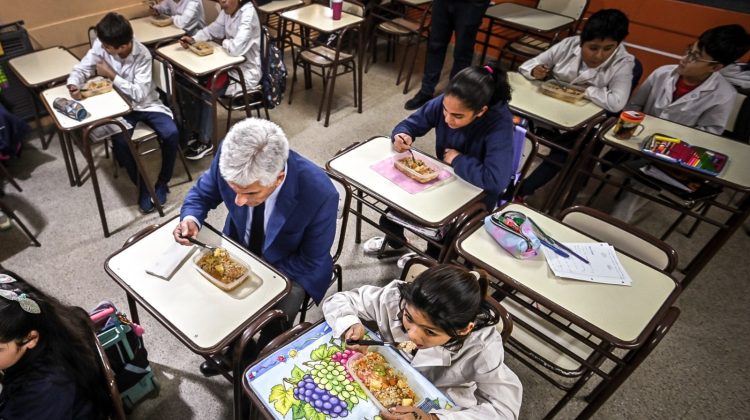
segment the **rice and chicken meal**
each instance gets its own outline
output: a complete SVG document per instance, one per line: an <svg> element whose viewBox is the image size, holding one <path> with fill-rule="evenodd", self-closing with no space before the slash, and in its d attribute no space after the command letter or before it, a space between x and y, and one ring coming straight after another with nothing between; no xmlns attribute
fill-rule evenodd
<svg viewBox="0 0 750 420"><path fill-rule="evenodd" d="M416 400L416 395L407 382L403 375L390 366L383 356L377 352L368 352L367 354L355 361L352 367L356 375L370 392L385 408L389 408L397 406L413 406Z"/></svg>
<svg viewBox="0 0 750 420"><path fill-rule="evenodd" d="M206 253L197 263L200 268L222 283L227 284L234 282L246 273L247 268L233 260L226 249L222 248L217 248L212 252Z"/></svg>
<svg viewBox="0 0 750 420"><path fill-rule="evenodd" d="M411 157L407 157L399 160L401 163L408 168L418 173L423 175L427 175L435 172L433 168L425 164L425 162L419 159L415 159Z"/></svg>

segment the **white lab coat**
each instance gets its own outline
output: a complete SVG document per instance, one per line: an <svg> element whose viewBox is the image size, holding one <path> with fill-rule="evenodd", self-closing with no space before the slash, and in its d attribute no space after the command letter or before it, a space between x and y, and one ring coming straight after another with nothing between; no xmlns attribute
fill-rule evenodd
<svg viewBox="0 0 750 420"><path fill-rule="evenodd" d="M453 352L441 346L419 350L412 360L412 365L438 388L454 401L458 406L450 410L436 410L430 411L442 419L481 420L518 419L522 398L522 386L517 376L505 365L502 339L495 327L486 327L470 333L459 351ZM373 321L377 323L382 338L387 341L405 342L409 339L398 316L400 296L397 285L404 282L396 280L384 287L364 286L354 290L334 294L323 302L322 308L326 321L332 326L334 336L341 336L350 326L362 321Z"/></svg>
<svg viewBox="0 0 750 420"><path fill-rule="evenodd" d="M251 89L257 86L261 77L261 60L260 51L261 29L257 12L251 3L246 3L231 16L221 10L216 20L195 34L193 38L197 41L206 41L214 39L223 40L221 44L230 56L239 56L244 55L246 59L240 66L244 76L246 88ZM227 89L226 96L231 96L242 91L238 84L233 82Z"/></svg>
<svg viewBox="0 0 750 420"><path fill-rule="evenodd" d="M724 67L720 70L720 74L731 84L746 89L750 88L750 64L736 64L736 63Z"/></svg>
<svg viewBox="0 0 750 420"><path fill-rule="evenodd" d="M720 135L723 131L735 101L736 91L718 72L714 72L710 77L692 91L673 101L673 95L679 76L676 71L677 65L665 65L653 71L632 97L630 107L648 114L677 123Z"/></svg>
<svg viewBox="0 0 750 420"><path fill-rule="evenodd" d="M206 26L204 10L202 0L163 0L159 3L154 5L154 9L163 15L172 16L174 25L184 30L189 36Z"/></svg>
<svg viewBox="0 0 750 420"><path fill-rule="evenodd" d="M580 36L573 36L564 39L539 55L523 63L519 68L519 72L529 79L533 79L531 72L537 65L547 65L551 70L554 77L561 81L576 85L587 86L585 96L595 104L611 112L618 112L624 108L627 103L632 87L633 70L635 63L634 57L628 53L623 44L619 44L615 51L606 61L596 68L588 68L582 61Z"/></svg>
<svg viewBox="0 0 750 420"><path fill-rule="evenodd" d="M96 65L101 59L109 64L116 74L113 84L119 91L131 100L131 107L135 111L161 112L172 116L171 110L161 102L152 79L152 56L148 49L142 44L134 39L131 53L124 59L111 55L105 51L100 41L96 38L92 47L81 60L72 70L67 80L67 84L82 87L86 81L96 75Z"/></svg>

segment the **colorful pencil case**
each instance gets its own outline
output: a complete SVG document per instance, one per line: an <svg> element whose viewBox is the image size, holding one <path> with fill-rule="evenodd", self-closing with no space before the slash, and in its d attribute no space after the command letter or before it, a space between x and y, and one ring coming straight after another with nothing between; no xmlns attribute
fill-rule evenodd
<svg viewBox="0 0 750 420"><path fill-rule="evenodd" d="M708 149L691 145L685 141L659 133L656 133L646 138L640 149L645 153L666 161L676 163L685 168L713 176L720 174L728 160L727 155Z"/></svg>
<svg viewBox="0 0 750 420"><path fill-rule="evenodd" d="M514 257L520 259L525 259L537 256L541 243L534 232L533 226L528 218L518 218L513 216L518 214L518 212L509 211L505 212L498 212L488 215L484 220L484 225L486 230L499 245Z"/></svg>

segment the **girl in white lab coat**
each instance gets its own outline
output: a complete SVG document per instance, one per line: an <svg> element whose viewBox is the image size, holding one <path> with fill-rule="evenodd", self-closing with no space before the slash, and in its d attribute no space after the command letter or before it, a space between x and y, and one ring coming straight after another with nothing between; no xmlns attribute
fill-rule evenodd
<svg viewBox="0 0 750 420"><path fill-rule="evenodd" d="M627 52L622 42L628 34L629 21L626 15L618 9L603 9L593 14L585 24L580 36L568 37L541 54L523 63L519 68L519 72L528 78L540 80L552 78L568 83L585 87L585 97L595 104L610 112L619 112L626 105L633 86L633 70L635 63L635 58ZM521 197L530 195L550 181L560 169L567 156L567 151L552 149L549 158L555 162L544 161L523 183L519 192ZM578 131L562 133L555 142L570 149L579 135Z"/></svg>
<svg viewBox="0 0 750 420"><path fill-rule="evenodd" d="M365 331L362 321L376 322L382 339L387 341L412 342L417 348L411 364L422 374L456 403L457 407L450 410L432 410L429 414L416 407L394 407L388 412L381 413L385 419L482 419L518 419L523 389L518 378L504 363L504 354L501 336L494 326L499 320L498 315L485 300L488 288L488 281L485 275L452 265L439 265L422 272L412 284L396 280L384 287L366 286L350 291L336 293L323 302L322 308L326 321L332 326L334 336L354 340L363 338ZM366 347L352 346L353 350L366 351Z"/></svg>
<svg viewBox="0 0 750 420"><path fill-rule="evenodd" d="M248 90L256 87L260 81L262 72L261 67L260 45L261 39L261 28L258 14L250 0L218 0L221 10L216 20L192 36L184 36L180 40L184 47L197 41L221 40L221 46L230 56L245 56L245 61L239 65L245 81L245 86ZM197 160L212 152L213 147L210 141L213 133L213 120L210 107L205 104L201 104L198 141L191 143L185 153L185 158L193 160ZM212 86L219 94L231 97L242 92L242 87L238 83L232 82L226 85L226 80L222 81L217 80L218 86Z"/></svg>
<svg viewBox="0 0 750 420"><path fill-rule="evenodd" d="M183 30L189 35L193 35L197 31L206 26L205 15L202 0L161 0L159 3L158 0L151 0L150 5L153 15L162 15L171 16L174 25Z"/></svg>

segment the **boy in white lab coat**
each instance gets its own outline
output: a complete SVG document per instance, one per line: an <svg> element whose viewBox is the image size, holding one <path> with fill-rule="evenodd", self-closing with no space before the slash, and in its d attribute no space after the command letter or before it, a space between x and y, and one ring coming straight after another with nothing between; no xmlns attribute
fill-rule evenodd
<svg viewBox="0 0 750 420"><path fill-rule="evenodd" d="M519 72L527 78L540 80L552 78L568 83L585 87L585 96L595 104L610 112L619 112L627 103L633 84L633 69L635 65L635 58L627 52L622 42L628 34L629 20L624 13L616 9L602 9L591 16L585 24L580 36L568 37L536 57L524 62L519 68ZM523 183L518 195L524 197L532 194L539 188L545 185L556 175L567 156L567 152L554 148L550 153L549 159L560 164L544 161ZM576 131L564 133L554 141L567 148L571 148L579 133Z"/></svg>
<svg viewBox="0 0 750 420"><path fill-rule="evenodd" d="M171 16L174 25L183 30L189 35L191 35L206 26L205 18L205 14L202 0L160 0L150 0L150 7L154 15L162 15Z"/></svg>
<svg viewBox="0 0 750 420"><path fill-rule="evenodd" d="M750 48L750 36L742 26L735 24L716 27L704 32L697 41L689 46L679 64L663 66L653 71L634 95L628 108L641 111L647 114L718 135L722 133L734 105L736 94L735 88L718 72L744 55ZM646 203L647 199L636 194L626 194L624 198L615 205L612 215L627 222ZM642 185L637 185L636 189L647 189ZM608 159L615 158L609 154Z"/></svg>
<svg viewBox="0 0 750 420"><path fill-rule="evenodd" d="M161 205L165 204L169 190L167 184L171 178L178 149L179 134L170 109L161 102L152 80L152 57L148 49L133 37L133 30L126 18L111 11L96 26L97 38L91 48L77 65L72 70L67 81L68 90L74 99L81 99L81 88L88 79L96 75L112 80L114 87L131 101L132 112L123 118L134 128L138 122L143 122L152 128L161 140L162 163L161 170L155 185L155 194ZM139 186L139 206L142 213L152 212L155 208L150 195L142 179L137 183L138 174L135 161L128 146L126 136L121 133L113 136L113 153L116 159L126 170L131 180Z"/></svg>

